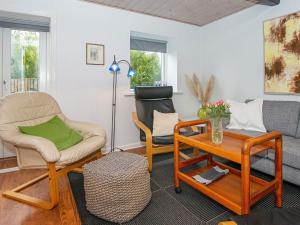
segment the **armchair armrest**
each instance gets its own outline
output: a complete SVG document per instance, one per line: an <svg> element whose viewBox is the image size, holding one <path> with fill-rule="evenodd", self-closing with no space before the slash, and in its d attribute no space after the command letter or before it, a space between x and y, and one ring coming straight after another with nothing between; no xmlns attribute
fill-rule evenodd
<svg viewBox="0 0 300 225"><path fill-rule="evenodd" d="M102 136L100 137L106 138L106 133L104 129L100 126L96 124L92 123L75 121L69 120L67 119L65 122L67 125L81 134L85 137L98 136Z"/></svg>
<svg viewBox="0 0 300 225"><path fill-rule="evenodd" d="M57 149L54 143L44 138L30 135L15 133L17 134L9 135L5 136L7 137L2 137L4 142L10 143L16 147L29 148L35 150L40 153L43 158L46 162L55 162L59 160L60 158L60 153Z"/></svg>
<svg viewBox="0 0 300 225"><path fill-rule="evenodd" d="M146 138L146 142L149 142L149 140L152 144L152 134L150 129L143 123L138 119L137 114L136 112L132 112L132 118L134 122L139 128L145 132Z"/></svg>

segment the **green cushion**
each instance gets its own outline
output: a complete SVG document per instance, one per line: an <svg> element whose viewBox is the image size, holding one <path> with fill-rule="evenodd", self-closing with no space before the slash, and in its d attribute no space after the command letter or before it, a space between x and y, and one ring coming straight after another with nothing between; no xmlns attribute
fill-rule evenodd
<svg viewBox="0 0 300 225"><path fill-rule="evenodd" d="M80 134L69 127L57 116L56 116L47 122L33 126L19 126L20 131L25 134L42 137L47 139L53 142L56 146L59 151L66 149L80 142L83 138Z"/></svg>

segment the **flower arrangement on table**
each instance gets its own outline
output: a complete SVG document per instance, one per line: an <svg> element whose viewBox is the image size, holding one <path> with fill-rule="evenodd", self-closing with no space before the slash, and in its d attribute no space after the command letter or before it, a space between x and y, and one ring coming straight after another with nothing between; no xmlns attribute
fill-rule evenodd
<svg viewBox="0 0 300 225"><path fill-rule="evenodd" d="M212 141L213 143L218 144L222 143L223 137L223 128L222 124L223 118L225 118L229 117L231 113L230 110L230 105L221 100L218 101L213 103L210 103L201 108L200 108L199 112L204 109L205 111L205 116L204 118L210 119L212 128ZM200 116L200 112L199 114L199 118Z"/></svg>
<svg viewBox="0 0 300 225"><path fill-rule="evenodd" d="M230 110L230 105L226 103L222 100L220 100L213 103L210 103L205 106L206 108L206 114L207 118L225 118L229 117L231 113Z"/></svg>

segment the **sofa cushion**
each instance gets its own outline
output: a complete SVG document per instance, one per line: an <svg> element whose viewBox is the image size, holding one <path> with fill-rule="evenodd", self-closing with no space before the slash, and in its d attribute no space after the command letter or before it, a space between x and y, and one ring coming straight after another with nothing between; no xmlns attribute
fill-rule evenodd
<svg viewBox="0 0 300 225"><path fill-rule="evenodd" d="M298 122L298 126L296 134L296 138L300 138L300 122ZM300 121L300 116L299 119Z"/></svg>
<svg viewBox="0 0 300 225"><path fill-rule="evenodd" d="M295 101L274 101L264 100L263 107L263 118L264 124L267 130L267 131L271 131L276 130L280 132L285 135L292 136L296 136L297 129L298 125L300 109L300 103ZM299 137L300 135L300 130L299 132Z"/></svg>
<svg viewBox="0 0 300 225"><path fill-rule="evenodd" d="M300 139L289 136L284 136L283 134L283 164L298 169L300 169ZM246 135L254 137L256 137L264 134L263 132L249 131L245 130L227 129L225 130L229 131ZM256 156L263 157L267 157L268 159L275 160L275 151L270 149L259 154Z"/></svg>
<svg viewBox="0 0 300 225"><path fill-rule="evenodd" d="M235 129L225 129L225 131L231 131L229 132L239 133L245 135L251 136L252 137L256 137L267 133L264 132L254 131Z"/></svg>
<svg viewBox="0 0 300 225"><path fill-rule="evenodd" d="M283 164L293 167L297 169L300 169L300 139L288 136L283 136ZM273 150L269 150L268 153L268 158L272 160L275 160L275 153Z"/></svg>

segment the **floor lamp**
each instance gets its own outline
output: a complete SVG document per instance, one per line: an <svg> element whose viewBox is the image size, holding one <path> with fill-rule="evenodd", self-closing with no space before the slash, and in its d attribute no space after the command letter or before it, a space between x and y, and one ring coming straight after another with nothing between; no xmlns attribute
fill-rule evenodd
<svg viewBox="0 0 300 225"><path fill-rule="evenodd" d="M109 71L113 73L113 86L112 105L112 117L111 136L111 152L113 152L115 148L115 129L116 105L116 98L117 80L117 73L121 71L120 66L121 63L124 63L128 65L129 67L127 74L128 79L129 78L135 75L136 73L127 60L122 60L116 61L116 58L114 54L114 59L110 67L109 66Z"/></svg>

